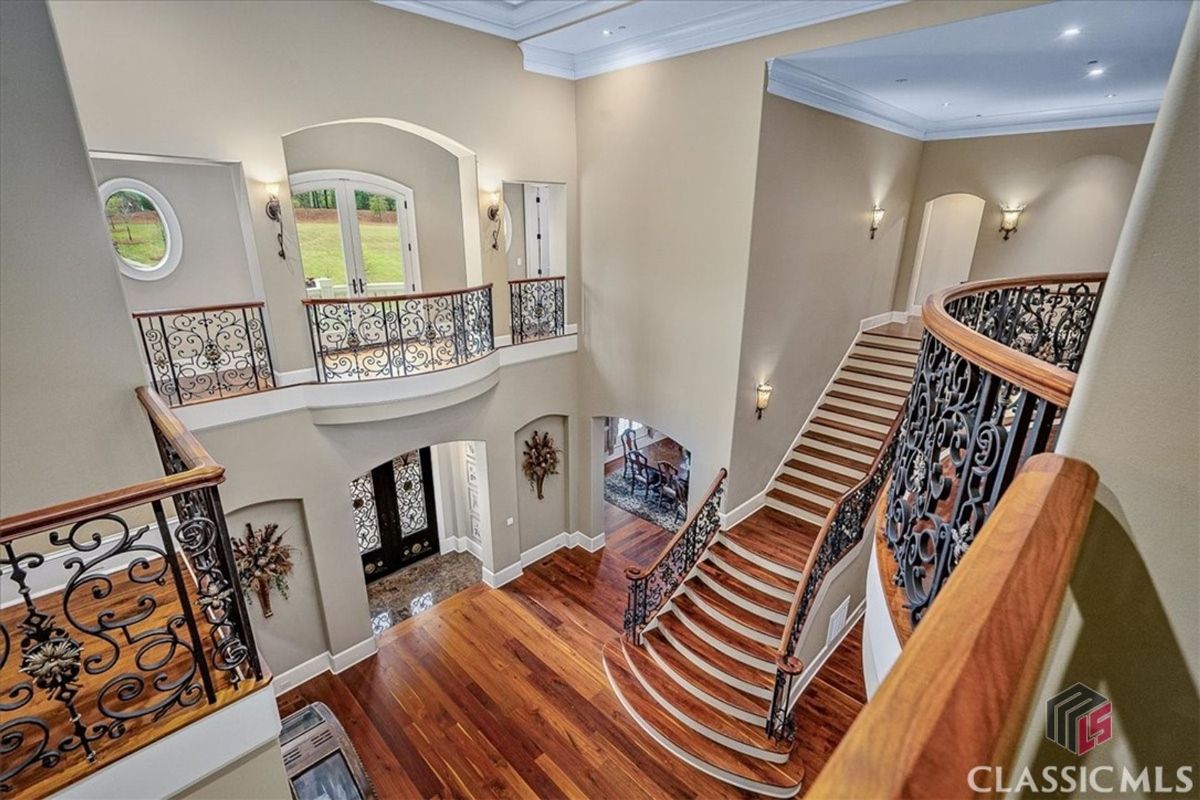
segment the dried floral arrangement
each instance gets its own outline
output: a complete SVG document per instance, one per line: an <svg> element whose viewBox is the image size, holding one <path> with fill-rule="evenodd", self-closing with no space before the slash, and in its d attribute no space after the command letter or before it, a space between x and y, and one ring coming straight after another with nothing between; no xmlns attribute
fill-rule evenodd
<svg viewBox="0 0 1200 800"><path fill-rule="evenodd" d="M269 523L257 531L247 522L245 536L232 541L235 560L243 590L252 592L258 596L265 617L272 617L271 598L271 589L277 590L283 598L287 599L289 589L287 579L293 572L294 566L292 558L295 551L294 546L281 542L286 531L280 531L277 523Z"/></svg>
<svg viewBox="0 0 1200 800"><path fill-rule="evenodd" d="M541 433L535 430L531 438L524 443L524 455L522 467L523 473L537 493L538 500L544 499L543 492L543 484L547 475L557 474L560 461L559 451L555 446L549 432Z"/></svg>

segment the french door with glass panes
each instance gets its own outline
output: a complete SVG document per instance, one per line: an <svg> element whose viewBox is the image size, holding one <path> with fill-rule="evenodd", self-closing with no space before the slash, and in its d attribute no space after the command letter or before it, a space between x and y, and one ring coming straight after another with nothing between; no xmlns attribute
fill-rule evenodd
<svg viewBox="0 0 1200 800"><path fill-rule="evenodd" d="M395 181L366 173L336 170L320 170L293 174L290 178L293 208L299 239L299 249L309 298L375 297L420 292L420 276L415 223L415 208L411 189Z"/></svg>
<svg viewBox="0 0 1200 800"><path fill-rule="evenodd" d="M375 580L413 562L434 554L439 550L435 500L432 485L431 457L429 447L399 455L350 483L351 502L358 544L367 581Z"/></svg>

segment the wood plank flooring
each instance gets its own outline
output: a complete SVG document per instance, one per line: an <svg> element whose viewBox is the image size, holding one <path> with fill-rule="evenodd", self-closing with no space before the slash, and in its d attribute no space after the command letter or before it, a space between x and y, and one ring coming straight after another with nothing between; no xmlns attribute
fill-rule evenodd
<svg viewBox="0 0 1200 800"><path fill-rule="evenodd" d="M308 702L323 701L340 717L382 797L490 798L494 797L679 798L718 798L751 796L679 762L650 739L620 706L603 672L602 649L619 635L626 596L625 566L650 563L670 537L666 531L621 509L606 504L607 547L593 555L578 549L561 550L525 569L522 577L496 591L477 585L390 629L379 640L379 654L337 675L323 674L280 697L281 714L290 713ZM821 743L837 741L858 711L834 676L813 707L836 715L832 731L805 733ZM827 756L823 745L813 752L810 781ZM847 653L843 669L850 673L861 657Z"/></svg>

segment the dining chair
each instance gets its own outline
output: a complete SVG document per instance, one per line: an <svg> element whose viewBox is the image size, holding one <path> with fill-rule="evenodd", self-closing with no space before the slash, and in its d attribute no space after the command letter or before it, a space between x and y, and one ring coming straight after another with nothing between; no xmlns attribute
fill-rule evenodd
<svg viewBox="0 0 1200 800"><path fill-rule="evenodd" d="M672 486L678 482L679 472L676 466L669 462L663 461L657 462L657 469L661 478L656 490L660 507L665 502L669 502L674 500L674 498Z"/></svg>
<svg viewBox="0 0 1200 800"><path fill-rule="evenodd" d="M621 440L623 451L623 477L630 479L632 471L631 455L637 451L637 433L631 428L624 431L621 435Z"/></svg>
<svg viewBox="0 0 1200 800"><path fill-rule="evenodd" d="M631 487L634 494L640 485L643 490L643 499L648 500L649 492L661 483L661 474L650 465L648 460L643 453L635 451L630 456L632 472Z"/></svg>

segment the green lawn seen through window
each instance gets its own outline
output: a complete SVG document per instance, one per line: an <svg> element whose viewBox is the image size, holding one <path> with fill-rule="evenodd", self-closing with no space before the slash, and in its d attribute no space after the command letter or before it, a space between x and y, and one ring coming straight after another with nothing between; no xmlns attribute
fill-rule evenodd
<svg viewBox="0 0 1200 800"><path fill-rule="evenodd" d="M347 282L339 222L335 221L296 220L305 278L328 278L336 285L343 285ZM403 283L405 279L398 228L395 222L376 222L362 219L368 215L360 213L358 223L367 283Z"/></svg>

